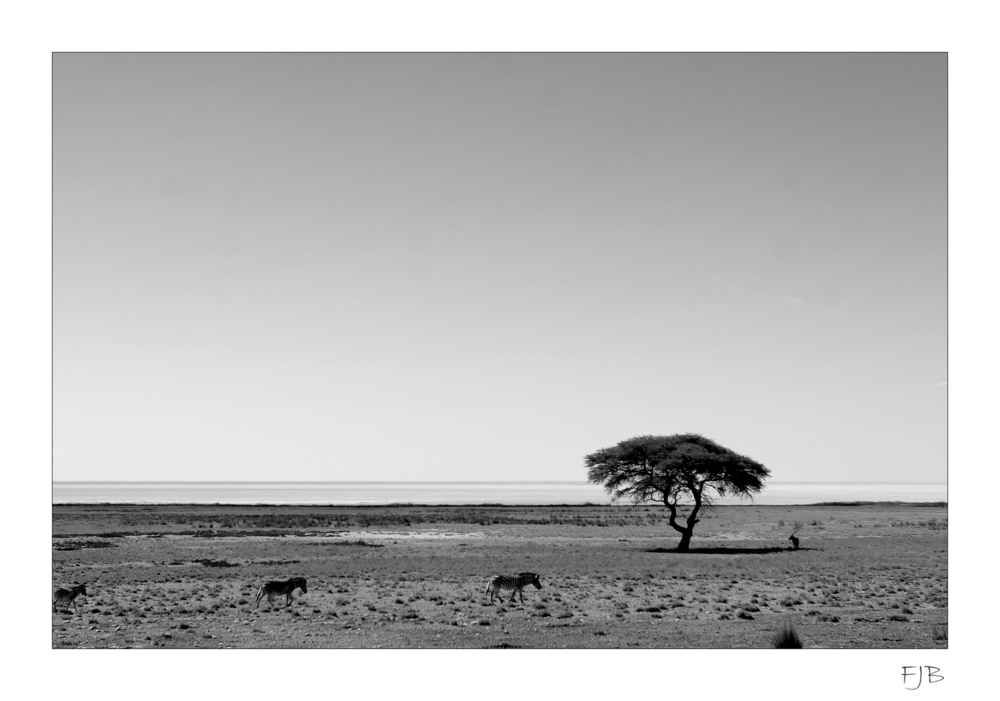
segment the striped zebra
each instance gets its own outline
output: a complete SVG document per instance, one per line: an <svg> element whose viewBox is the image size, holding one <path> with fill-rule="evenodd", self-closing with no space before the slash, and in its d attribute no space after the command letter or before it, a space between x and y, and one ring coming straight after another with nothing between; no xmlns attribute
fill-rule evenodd
<svg viewBox="0 0 1000 701"><path fill-rule="evenodd" d="M490 603L493 604L494 596L498 596L503 604L503 598L500 592L511 589L512 593L508 603L513 602L515 596L519 597L521 603L523 604L523 588L528 585L533 585L537 590L542 588L538 574L528 572L524 572L513 576L497 575L488 580L486 592L490 595Z"/></svg>
<svg viewBox="0 0 1000 701"><path fill-rule="evenodd" d="M86 587L82 584L77 584L70 589L62 588L57 588L55 592L53 604L53 612L59 607L67 611L72 603L74 610L78 612L77 604L75 600L80 595L87 595Z"/></svg>
<svg viewBox="0 0 1000 701"><path fill-rule="evenodd" d="M273 604L273 600L276 595L285 595L287 608L293 599L292 593L296 588L300 588L303 594L307 594L306 578L295 577L285 581L270 581L261 586L257 593L255 603L255 608L259 607L260 600L266 595L268 599L269 604Z"/></svg>

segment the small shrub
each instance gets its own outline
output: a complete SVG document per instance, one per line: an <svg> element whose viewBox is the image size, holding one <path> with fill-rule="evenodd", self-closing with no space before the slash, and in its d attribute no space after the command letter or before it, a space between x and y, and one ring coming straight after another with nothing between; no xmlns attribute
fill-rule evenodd
<svg viewBox="0 0 1000 701"><path fill-rule="evenodd" d="M781 631L775 634L772 639L774 649L802 649L803 645L791 621L786 621Z"/></svg>
<svg viewBox="0 0 1000 701"><path fill-rule="evenodd" d="M906 615L894 614L888 617L888 621L903 622L909 622L909 619Z"/></svg>

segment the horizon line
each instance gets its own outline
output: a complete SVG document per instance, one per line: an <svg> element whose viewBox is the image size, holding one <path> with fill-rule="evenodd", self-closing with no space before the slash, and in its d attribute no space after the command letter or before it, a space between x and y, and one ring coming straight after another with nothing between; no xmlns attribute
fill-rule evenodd
<svg viewBox="0 0 1000 701"><path fill-rule="evenodd" d="M52 480L52 485L61 484L388 484L586 484L601 488L601 485L579 480ZM938 482L912 481L848 480L772 480L769 484L876 484L948 485L947 480Z"/></svg>

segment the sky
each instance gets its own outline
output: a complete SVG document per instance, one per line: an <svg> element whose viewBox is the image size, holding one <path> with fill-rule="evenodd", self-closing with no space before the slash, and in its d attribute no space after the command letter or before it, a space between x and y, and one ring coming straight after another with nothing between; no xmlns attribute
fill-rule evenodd
<svg viewBox="0 0 1000 701"><path fill-rule="evenodd" d="M696 432L763 463L779 481L945 481L947 465L947 65L946 54L56 54L53 61L53 477L69 480L583 480L585 455L636 435Z"/></svg>

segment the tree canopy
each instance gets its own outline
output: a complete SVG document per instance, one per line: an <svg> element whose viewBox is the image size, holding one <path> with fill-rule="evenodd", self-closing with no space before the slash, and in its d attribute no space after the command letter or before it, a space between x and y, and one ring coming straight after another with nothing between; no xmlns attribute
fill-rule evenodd
<svg viewBox="0 0 1000 701"><path fill-rule="evenodd" d="M585 457L589 481L603 485L615 502L626 499L635 504L662 502L670 511L669 524L682 535L678 550L688 550L697 516L702 507L711 506L717 498L729 495L750 498L761 491L770 471L758 462L724 447L701 435L688 433L665 436L642 436L623 441L612 447L599 450ZM688 500L694 503L682 526L678 521L679 507Z"/></svg>

